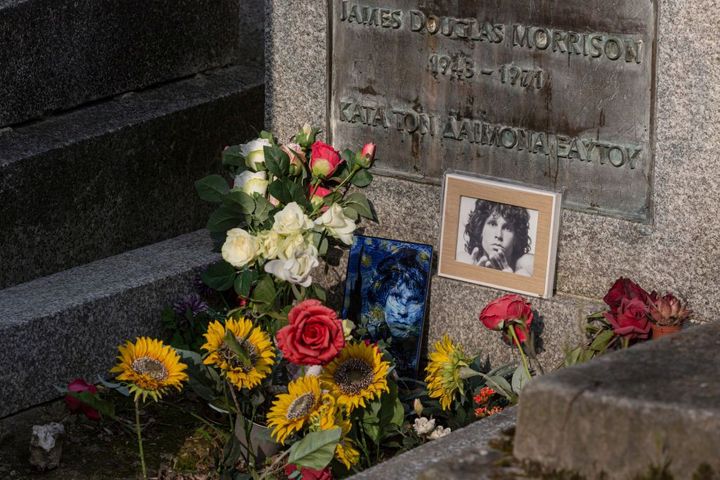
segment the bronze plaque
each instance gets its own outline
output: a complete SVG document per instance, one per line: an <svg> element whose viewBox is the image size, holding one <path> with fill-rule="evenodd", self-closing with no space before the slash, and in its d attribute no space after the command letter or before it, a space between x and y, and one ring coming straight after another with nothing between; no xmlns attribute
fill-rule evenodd
<svg viewBox="0 0 720 480"><path fill-rule="evenodd" d="M378 144L378 172L437 182L446 170L470 172L563 191L567 207L646 222L650 214L652 163L652 107L655 28L655 8L651 0L362 0L332 0L330 9L332 34L330 128L333 142L344 147L372 140Z"/></svg>

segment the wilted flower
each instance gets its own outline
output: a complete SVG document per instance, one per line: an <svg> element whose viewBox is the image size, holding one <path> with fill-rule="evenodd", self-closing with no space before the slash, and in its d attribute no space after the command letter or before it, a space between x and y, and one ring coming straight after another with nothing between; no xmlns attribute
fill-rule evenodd
<svg viewBox="0 0 720 480"><path fill-rule="evenodd" d="M690 318L692 312L684 307L681 303L679 299L670 293L667 293L649 304L649 314L653 322L661 326L672 326L681 325Z"/></svg>
<svg viewBox="0 0 720 480"><path fill-rule="evenodd" d="M428 438L431 440L435 440L443 437L451 433L451 429L449 427L447 428L443 428L442 426L438 426L429 436Z"/></svg>
<svg viewBox="0 0 720 480"><path fill-rule="evenodd" d="M189 311L194 316L207 311L209 307L198 294L193 293L183 297L179 300L173 303L173 311L178 315L185 315L185 313Z"/></svg>
<svg viewBox="0 0 720 480"><path fill-rule="evenodd" d="M418 435L423 436L430 434L435 428L435 419L429 419L425 417L422 417L415 419L413 428Z"/></svg>

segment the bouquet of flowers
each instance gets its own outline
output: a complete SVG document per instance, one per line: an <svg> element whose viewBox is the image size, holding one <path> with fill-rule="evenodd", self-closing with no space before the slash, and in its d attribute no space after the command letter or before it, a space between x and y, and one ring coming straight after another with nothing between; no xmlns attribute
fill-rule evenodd
<svg viewBox="0 0 720 480"><path fill-rule="evenodd" d="M222 163L232 179L230 184L222 175L211 175L196 182L196 189L203 200L217 204L218 208L211 214L207 226L222 253L223 261L210 267L202 278L207 285L221 292L234 290L246 316L268 322L285 318L292 302L308 298L325 299L325 293L321 287L312 283L312 272L332 244L350 245L360 217L374 219L373 210L365 195L357 191L349 192L351 186L363 188L371 183L373 177L368 170L374 160L375 146L369 142L359 151L345 150L342 154L329 145L317 140L318 129L305 125L288 144L280 144L269 132L262 132L258 138L244 144L226 147L222 155ZM279 325L268 325L273 333Z"/></svg>

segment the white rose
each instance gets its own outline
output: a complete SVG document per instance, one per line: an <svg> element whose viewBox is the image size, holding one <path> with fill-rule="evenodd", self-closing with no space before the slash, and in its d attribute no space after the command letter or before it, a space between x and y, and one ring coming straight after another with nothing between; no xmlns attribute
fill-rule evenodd
<svg viewBox="0 0 720 480"><path fill-rule="evenodd" d="M304 245L306 247L296 250L294 257L289 259L277 259L266 263L264 267L265 271L280 279L294 284L298 284L304 287L308 287L313 282L310 273L313 268L319 265L317 249L312 245Z"/></svg>
<svg viewBox="0 0 720 480"><path fill-rule="evenodd" d="M347 245L352 245L352 235L356 228L355 222L351 219L345 216L341 206L338 203L334 204L318 218L314 222L318 230L324 228L331 237L338 239Z"/></svg>
<svg viewBox="0 0 720 480"><path fill-rule="evenodd" d="M259 248L263 257L266 259L273 259L278 257L280 250L282 237L279 234L273 231L265 231L258 235Z"/></svg>
<svg viewBox="0 0 720 480"><path fill-rule="evenodd" d="M295 252L299 249L303 249L307 243L302 233L296 233L282 238L279 242L278 257L284 259L295 258Z"/></svg>
<svg viewBox="0 0 720 480"><path fill-rule="evenodd" d="M270 142L265 139L258 138L258 139L252 141L245 144L240 145L240 152L245 157L246 165L254 171L258 171L260 167L264 167L265 158L264 155L264 146L271 146Z"/></svg>
<svg viewBox="0 0 720 480"><path fill-rule="evenodd" d="M415 419L414 423L413 428L418 435L423 436L428 434L434 430L435 426L435 419L429 419L425 417L420 417Z"/></svg>
<svg viewBox="0 0 720 480"><path fill-rule="evenodd" d="M451 428L443 428L442 426L438 426L429 436L428 438L431 440L435 440L443 437L447 435L451 432Z"/></svg>
<svg viewBox="0 0 720 480"><path fill-rule="evenodd" d="M269 182L267 179L267 173L264 171L254 172L247 170L236 176L234 182L234 189L240 189L245 193L252 196L254 192L264 197L267 190Z"/></svg>
<svg viewBox="0 0 720 480"><path fill-rule="evenodd" d="M222 257L230 264L237 268L241 268L254 260L258 254L259 246L256 238L246 231L239 228L235 228L228 231L226 240L221 249Z"/></svg>
<svg viewBox="0 0 720 480"><path fill-rule="evenodd" d="M313 221L307 216L299 205L295 202L292 202L287 205L279 212L274 215L274 222L272 230L283 235L289 235L297 233L301 233L313 227Z"/></svg>

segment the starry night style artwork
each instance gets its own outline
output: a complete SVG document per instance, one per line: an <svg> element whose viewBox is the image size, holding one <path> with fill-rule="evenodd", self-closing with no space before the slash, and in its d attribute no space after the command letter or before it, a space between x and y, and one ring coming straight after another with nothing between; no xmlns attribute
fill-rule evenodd
<svg viewBox="0 0 720 480"><path fill-rule="evenodd" d="M400 376L417 377L418 362L423 333L432 257L432 246L428 245L356 235L350 251L342 317L352 320L357 325L365 328L369 339L373 341L385 340L389 345L388 349L397 362L397 370Z"/></svg>

